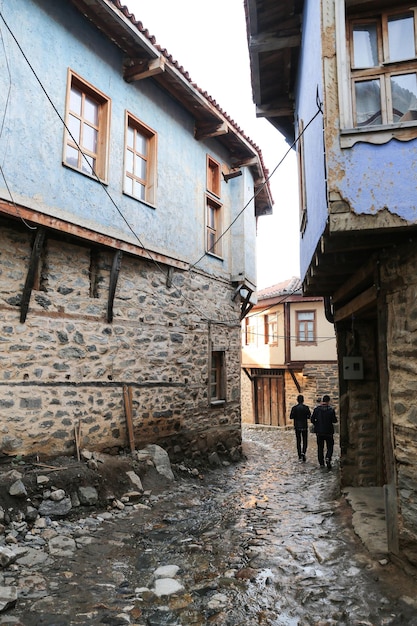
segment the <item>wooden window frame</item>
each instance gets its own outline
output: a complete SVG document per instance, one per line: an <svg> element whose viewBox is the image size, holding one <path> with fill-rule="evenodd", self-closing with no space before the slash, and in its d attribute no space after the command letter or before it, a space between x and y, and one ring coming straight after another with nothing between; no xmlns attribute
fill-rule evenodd
<svg viewBox="0 0 417 626"><path fill-rule="evenodd" d="M218 198L220 198L221 192L221 166L219 162L209 155L207 155L206 160L206 188L209 193L212 194Z"/></svg>
<svg viewBox="0 0 417 626"><path fill-rule="evenodd" d="M362 13L350 13L346 16L346 0L335 0L337 54L340 116L340 143L342 148L351 147L358 141L364 141L370 143L383 144L395 137L405 140L409 140L417 137L417 119L406 119L402 121L394 121L391 116L391 77L403 74L417 73L417 52L414 58L393 62L387 60L387 28L388 18L414 12L415 46L417 50L417 5L402 4L394 8L378 11ZM356 124L355 84L362 81L379 79L381 88L381 124L361 126ZM378 40L378 66L366 68L353 68L353 27L358 24L375 22L377 26Z"/></svg>
<svg viewBox="0 0 417 626"><path fill-rule="evenodd" d="M317 345L317 315L316 310L295 310L296 332L296 345ZM310 341L308 338L309 332L305 332L306 339L301 339L301 326L311 321L313 322L313 337ZM300 320L298 316L306 314L313 314L313 320Z"/></svg>
<svg viewBox="0 0 417 626"><path fill-rule="evenodd" d="M307 219L308 215L307 210L306 187L305 167L304 148L304 125L303 120L298 120L298 130L297 153L299 177L299 224L300 232L303 236L307 226Z"/></svg>
<svg viewBox="0 0 417 626"><path fill-rule="evenodd" d="M256 317L255 316L251 317L245 317L245 345L257 345L256 328Z"/></svg>
<svg viewBox="0 0 417 626"><path fill-rule="evenodd" d="M215 256L218 258L222 258L222 241L221 237L222 229L222 204L207 194L205 202L206 206L206 252L211 255Z"/></svg>
<svg viewBox="0 0 417 626"><path fill-rule="evenodd" d="M276 312L271 314L264 314L264 343L271 346L278 346L278 317Z"/></svg>
<svg viewBox="0 0 417 626"><path fill-rule="evenodd" d="M66 123L63 152L63 165L91 178L98 179L103 183L107 183L108 175L108 161L111 107L111 99L69 68L67 76L66 109ZM98 115L97 124L93 124L80 114L70 109L70 101L71 93L74 88L81 92L83 105L87 97L98 105ZM97 131L97 144L96 151L83 147L82 134L83 122ZM75 119L80 120L80 132L78 138L70 133L70 115ZM77 164L70 163L67 149L71 149L77 153ZM87 162L88 158L95 159L95 165L92 169Z"/></svg>
<svg viewBox="0 0 417 626"><path fill-rule="evenodd" d="M123 193L140 201L152 205L156 205L156 182L157 160L157 133L131 113L126 110L125 117L125 135L124 156L123 179ZM134 171L128 171L128 154L130 151L133 155L132 162L138 157L146 163L146 174L144 179ZM138 150L128 145L128 139L129 129L133 129L134 133L139 135L146 140L146 154L142 153ZM139 184L144 191L144 198L134 192L134 182ZM131 183L131 189L127 188L127 178Z"/></svg>
<svg viewBox="0 0 417 626"><path fill-rule="evenodd" d="M226 359L224 350L211 350L209 386L209 397L210 405L214 406L226 403L226 376L225 367Z"/></svg>

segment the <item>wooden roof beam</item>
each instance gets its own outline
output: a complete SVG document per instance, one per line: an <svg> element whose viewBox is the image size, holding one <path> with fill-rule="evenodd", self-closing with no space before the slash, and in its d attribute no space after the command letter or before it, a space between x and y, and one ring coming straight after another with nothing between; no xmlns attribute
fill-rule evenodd
<svg viewBox="0 0 417 626"><path fill-rule="evenodd" d="M256 106L256 116L269 118L270 117L288 117L294 115L294 108L287 99L285 102L274 102L269 104L261 105Z"/></svg>
<svg viewBox="0 0 417 626"><path fill-rule="evenodd" d="M293 34L277 36L269 34L251 36L249 40L249 48L251 53L258 53L269 52L298 47L301 45L301 34Z"/></svg>
<svg viewBox="0 0 417 626"><path fill-rule="evenodd" d="M228 123L224 122L220 122L213 123L201 122L197 121L195 129L195 138L198 140L205 139L210 137L214 137L227 134L229 131Z"/></svg>
<svg viewBox="0 0 417 626"><path fill-rule="evenodd" d="M154 59L150 59L130 60L124 69L124 80L129 83L151 77L161 73L165 71L165 58L161 56Z"/></svg>

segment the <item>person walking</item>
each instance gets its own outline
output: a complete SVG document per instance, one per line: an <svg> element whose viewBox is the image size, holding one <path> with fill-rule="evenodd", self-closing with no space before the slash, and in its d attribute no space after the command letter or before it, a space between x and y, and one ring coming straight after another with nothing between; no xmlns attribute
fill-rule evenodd
<svg viewBox="0 0 417 626"><path fill-rule="evenodd" d="M330 470L332 466L331 464L334 446L334 423L337 423L337 419L335 410L330 404L330 397L324 394L321 404L314 409L311 417L311 421L314 426L314 432L316 433L317 443L318 460L321 467L325 467L325 460L328 470ZM324 457L324 448L326 444L326 454Z"/></svg>
<svg viewBox="0 0 417 626"><path fill-rule="evenodd" d="M307 422L311 415L310 408L304 404L304 396L300 394L297 397L297 404L291 408L290 417L294 422L294 427L296 438L296 443L299 461L306 462L306 454L308 443L308 426Z"/></svg>

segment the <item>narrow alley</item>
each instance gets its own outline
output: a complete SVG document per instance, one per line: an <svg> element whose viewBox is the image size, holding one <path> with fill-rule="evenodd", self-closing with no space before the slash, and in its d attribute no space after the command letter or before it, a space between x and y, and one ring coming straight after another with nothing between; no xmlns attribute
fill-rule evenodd
<svg viewBox="0 0 417 626"><path fill-rule="evenodd" d="M178 626L214 624L224 626L322 626L339 625L360 626L417 625L417 582L381 555L370 554L353 530L351 509L339 489L337 447L334 467L330 471L318 467L315 440L311 435L306 463L298 462L293 431L244 427L245 462L210 471L203 477L178 480L170 490L155 496L149 506L108 514L102 513L74 522L61 522L53 525L53 534L68 542L53 555L46 541L31 549L32 559L23 557L1 572L2 584L19 586L18 603L0 615L0 626L69 626L93 624L152 626Z"/></svg>

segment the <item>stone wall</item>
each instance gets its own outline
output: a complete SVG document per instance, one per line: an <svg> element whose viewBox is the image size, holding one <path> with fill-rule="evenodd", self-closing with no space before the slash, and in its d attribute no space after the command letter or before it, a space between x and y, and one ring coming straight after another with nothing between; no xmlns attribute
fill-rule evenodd
<svg viewBox="0 0 417 626"><path fill-rule="evenodd" d="M417 256L415 244L411 243L401 249L397 249L382 266L381 273L382 284L387 293L387 353L388 361L390 410L392 422L392 430L397 481L397 498L399 510L399 527L401 546L407 549L410 560L417 566L417 479L416 475L417 459L417 407L416 403L417 387L417 277L416 272Z"/></svg>
<svg viewBox="0 0 417 626"><path fill-rule="evenodd" d="M152 442L161 444L172 456L196 458L210 451L229 452L240 446L240 339L239 304L233 301L231 283L196 270L192 272L173 270L172 287L167 279L167 268L146 260L124 256L116 290L113 323L105 323L112 253L47 237L25 324L19 321L21 296L28 268L33 230L4 223L0 236L0 448L2 453L13 455L38 455L41 459L74 452L74 427L81 422L82 445L97 450L117 450L128 446L123 390L124 384L132 388L134 436L136 447ZM211 348L225 351L226 404L215 406L209 404L209 358Z"/></svg>
<svg viewBox="0 0 417 626"><path fill-rule="evenodd" d="M383 436L382 423L379 407L379 391L377 379L376 328L376 321L361 321L355 320L353 335L351 325L339 333L339 345L343 345L343 352L341 356L348 354L356 356L363 356L364 376L363 380L341 381L341 409L342 417L341 436L340 440L343 454L342 473L342 484L347 485L364 487L379 486L385 483L382 446Z"/></svg>

